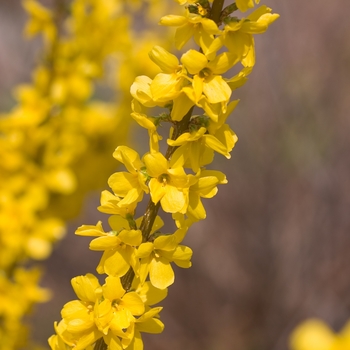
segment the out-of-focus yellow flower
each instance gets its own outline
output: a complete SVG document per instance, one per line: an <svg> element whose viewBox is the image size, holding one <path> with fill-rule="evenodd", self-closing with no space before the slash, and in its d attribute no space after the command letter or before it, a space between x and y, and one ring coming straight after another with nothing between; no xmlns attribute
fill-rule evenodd
<svg viewBox="0 0 350 350"><path fill-rule="evenodd" d="M342 331L339 333L335 333L329 328L327 324L320 320L316 319L310 319L300 324L292 333L290 339L290 346L291 350L346 350L350 349L350 323L346 324Z"/></svg>
<svg viewBox="0 0 350 350"><path fill-rule="evenodd" d="M52 42L55 40L57 33L56 27L53 21L53 15L51 11L43 6L38 2L34 0L26 0L22 3L24 7L30 16L30 20L26 26L25 31L28 36L33 36L37 34L42 33L48 42Z"/></svg>

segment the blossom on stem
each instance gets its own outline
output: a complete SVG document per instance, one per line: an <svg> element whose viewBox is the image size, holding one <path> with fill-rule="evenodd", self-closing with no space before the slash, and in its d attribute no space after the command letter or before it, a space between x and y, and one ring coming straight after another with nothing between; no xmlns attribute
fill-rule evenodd
<svg viewBox="0 0 350 350"><path fill-rule="evenodd" d="M189 205L186 214L191 221L195 222L206 218L206 212L204 207L201 201L201 198L211 198L215 196L218 191L217 186L219 184L226 184L227 182L226 176L222 172L213 170L203 170L195 176L198 177L198 181L192 185L189 189Z"/></svg>
<svg viewBox="0 0 350 350"><path fill-rule="evenodd" d="M56 327L56 331L59 337L51 340L52 345L56 346L62 339L65 344L73 347L77 350L83 350L101 338L103 334L98 329L94 320L94 310L96 302L98 301L102 294L101 287L96 277L88 273L86 276L80 276L72 279L72 286L79 299L71 301L65 304L61 312L62 318L61 322Z"/></svg>
<svg viewBox="0 0 350 350"><path fill-rule="evenodd" d="M231 89L222 77L221 74L225 73L229 69L238 62L237 55L225 52L217 56L214 60L210 61L208 59L205 55L195 50L190 50L181 56L181 61L189 73L193 75L192 84L192 88L184 87L183 90L192 101L197 104L202 96L204 94L209 103L216 104L214 103L226 102L230 99L231 93Z"/></svg>
<svg viewBox="0 0 350 350"><path fill-rule="evenodd" d="M164 289L175 282L174 272L169 262L173 262L178 266L184 268L189 268L191 264L190 260L192 255L192 251L189 247L179 244L183 239L187 231L187 228L183 228L177 230L173 235L162 235L158 237L152 242L145 242L140 245L137 251L137 255L140 259L140 272L139 272L141 284L144 282L148 274L152 285L160 289Z"/></svg>
<svg viewBox="0 0 350 350"><path fill-rule="evenodd" d="M188 197L186 191L190 185L190 177L185 172L182 166L173 167L172 162L167 160L161 153L149 153L144 156L143 160L146 166L148 174L151 178L149 185L152 202L156 204L160 201L162 207L164 211L170 213L181 212L185 212L187 207Z"/></svg>
<svg viewBox="0 0 350 350"><path fill-rule="evenodd" d="M212 41L209 52L216 51L224 44L230 52L236 54L244 67L253 67L255 64L255 51L254 34L263 34L268 28L279 16L278 14L271 14L272 10L264 5L254 11L245 18L239 19L235 17L229 18L225 21L225 26L221 36L219 36Z"/></svg>
<svg viewBox="0 0 350 350"><path fill-rule="evenodd" d="M93 239L90 244L90 250L103 251L103 254L96 270L99 274L106 273L111 276L116 276L120 277L126 274L130 267L131 266L136 272L138 268L138 261L135 257L135 247L140 245L142 241L142 234L141 230L129 229L129 221L120 216L114 215L109 218L109 223L112 229L112 230L106 233L103 229L101 222L98 222L97 226L89 225L83 225L77 229L76 234L82 236L98 236L98 238Z"/></svg>

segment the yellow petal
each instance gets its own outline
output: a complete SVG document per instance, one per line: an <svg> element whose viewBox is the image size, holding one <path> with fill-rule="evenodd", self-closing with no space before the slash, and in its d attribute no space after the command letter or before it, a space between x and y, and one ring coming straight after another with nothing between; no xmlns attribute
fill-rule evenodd
<svg viewBox="0 0 350 350"><path fill-rule="evenodd" d="M119 277L115 277L109 276L106 279L106 283L102 286L103 294L105 298L111 301L122 298L122 297L125 293L125 292L124 288L123 288Z"/></svg>
<svg viewBox="0 0 350 350"><path fill-rule="evenodd" d="M142 240L142 232L139 230L124 230L119 233L118 238L123 242L131 246L137 246L141 244Z"/></svg>
<svg viewBox="0 0 350 350"><path fill-rule="evenodd" d="M78 228L75 232L76 235L87 236L104 236L105 234L105 233L102 226L102 222L100 221L96 224L98 225L83 225Z"/></svg>
<svg viewBox="0 0 350 350"><path fill-rule="evenodd" d="M231 90L229 86L223 79L221 76L210 76L212 77L205 79L203 87L203 91L207 98L210 104L211 103L215 103L224 102L229 100L231 95Z"/></svg>
<svg viewBox="0 0 350 350"><path fill-rule="evenodd" d="M154 248L153 243L149 242L145 242L147 243L143 243L138 247L137 252L137 257L142 258L148 257L150 255Z"/></svg>
<svg viewBox="0 0 350 350"><path fill-rule="evenodd" d="M179 67L179 61L175 55L171 54L166 50L160 46L156 46L150 51L149 56L153 62L159 66L163 72L168 73L172 73L176 71Z"/></svg>
<svg viewBox="0 0 350 350"><path fill-rule="evenodd" d="M194 34L195 33L195 29L193 25L189 24L185 24L177 29L175 33L175 47L179 50L181 50L185 44L189 41Z"/></svg>
<svg viewBox="0 0 350 350"><path fill-rule="evenodd" d="M118 172L111 175L108 180L108 184L117 195L120 196L125 197L128 193L129 191L138 187L138 179L132 174L124 172Z"/></svg>
<svg viewBox="0 0 350 350"><path fill-rule="evenodd" d="M80 300L88 302L95 302L97 297L97 289L101 287L99 283L97 278L93 275L92 274L88 274L84 276L79 276L72 279L71 282L73 288L76 294Z"/></svg>
<svg viewBox="0 0 350 350"><path fill-rule="evenodd" d="M120 146L118 147L117 147L113 154L113 157L120 162L124 164L128 171L133 174L136 174L136 170L139 170L143 165L137 152L130 148L126 146Z"/></svg>
<svg viewBox="0 0 350 350"><path fill-rule="evenodd" d="M206 67L208 63L208 61L205 55L195 50L191 49L182 55L181 60L181 61L184 65L190 74L195 74L199 73L202 69Z"/></svg>
<svg viewBox="0 0 350 350"><path fill-rule="evenodd" d="M191 220L196 221L202 220L206 218L206 212L204 207L199 196L193 193L190 193L189 198L189 204L187 210L187 215Z"/></svg>
<svg viewBox="0 0 350 350"><path fill-rule="evenodd" d="M154 242L154 248L157 249L169 251L173 250L177 247L177 243L175 239L174 235L163 235L158 237L157 237Z"/></svg>
<svg viewBox="0 0 350 350"><path fill-rule="evenodd" d="M159 24L167 26L179 26L183 25L188 22L187 21L186 17L173 15L169 15L162 17L159 23Z"/></svg>
<svg viewBox="0 0 350 350"><path fill-rule="evenodd" d="M179 75L174 73L170 74L159 73L153 80L150 87L153 98L157 101L165 102L174 99L180 95L181 91L182 83L182 79Z"/></svg>
<svg viewBox="0 0 350 350"><path fill-rule="evenodd" d="M156 259L152 259L152 261L150 265L150 270L149 274L150 276L150 280L153 286L160 289L164 289L174 283L174 279L175 279L173 270L168 260L167 260L163 258L158 258L160 259L154 258Z"/></svg>
<svg viewBox="0 0 350 350"><path fill-rule="evenodd" d="M151 318L153 319L149 319L144 322L138 323L137 326L138 330L142 332L154 334L158 334L162 332L164 329L164 325L160 320L156 318Z"/></svg>
<svg viewBox="0 0 350 350"><path fill-rule="evenodd" d="M185 115L186 115L193 105L194 103L188 97L185 93L182 92L179 96L174 99L173 103L173 107L171 113L171 119L174 121L181 121Z"/></svg>
<svg viewBox="0 0 350 350"><path fill-rule="evenodd" d="M108 275L112 276L121 277L126 274L130 267L130 261L132 252L131 252L126 249L122 249L112 250L110 249L105 251L104 256L104 270Z"/></svg>
<svg viewBox="0 0 350 350"><path fill-rule="evenodd" d="M193 79L192 85L193 87L194 95L195 99L195 103L197 104L199 100L202 96L204 86L203 81L198 75L195 75Z"/></svg>
<svg viewBox="0 0 350 350"><path fill-rule="evenodd" d="M168 162L164 156L160 153L156 153L150 154L149 153L145 155L143 159L147 169L148 174L152 177L156 178L161 175L166 173L168 168Z"/></svg>
<svg viewBox="0 0 350 350"><path fill-rule="evenodd" d="M224 73L225 73L237 63L239 62L239 58L235 53L225 52L216 57L215 59L208 64L208 68L210 68L214 74L220 75Z"/></svg>
<svg viewBox="0 0 350 350"><path fill-rule="evenodd" d="M124 218L119 215L114 215L109 217L108 222L111 228L115 231L119 231L123 229L128 229L129 227L129 222Z"/></svg>
<svg viewBox="0 0 350 350"><path fill-rule="evenodd" d="M180 212L184 213L186 210L185 206L186 202L186 199L184 193L180 190L174 186L170 185L166 185L165 190L166 188L166 192L165 194L160 200L162 208L165 212L172 213Z"/></svg>
<svg viewBox="0 0 350 350"><path fill-rule="evenodd" d="M139 295L135 292L129 292L124 295L120 303L120 306L127 308L132 314L133 315L138 316L143 314L145 310L144 304L142 300Z"/></svg>
<svg viewBox="0 0 350 350"><path fill-rule="evenodd" d="M137 292L140 296L144 303L144 304L149 305L153 305L158 303L164 299L167 295L167 289L162 290L155 287L149 282L145 282L143 285L137 288Z"/></svg>
<svg viewBox="0 0 350 350"><path fill-rule="evenodd" d="M89 247L92 250L98 251L102 251L108 249L110 249L119 245L121 242L119 238L115 236L105 236L103 237L99 237L91 241Z"/></svg>
<svg viewBox="0 0 350 350"><path fill-rule="evenodd" d="M220 31L216 24L213 20L207 18L203 18L201 19L201 23L202 25L204 30L208 33L213 35L217 35L220 34Z"/></svg>

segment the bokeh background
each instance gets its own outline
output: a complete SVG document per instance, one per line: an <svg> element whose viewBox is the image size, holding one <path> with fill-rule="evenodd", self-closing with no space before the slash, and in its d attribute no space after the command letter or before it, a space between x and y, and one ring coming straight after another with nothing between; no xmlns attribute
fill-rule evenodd
<svg viewBox="0 0 350 350"><path fill-rule="evenodd" d="M176 269L176 283L170 289L161 316L166 326L162 335L145 336L146 349L161 350L287 350L289 333L299 322L310 317L321 317L336 330L340 329L350 317L350 97L350 8L348 0L266 0L265 3L282 16L264 35L256 37L257 51L257 64L247 84L233 94L241 101L231 117L230 124L240 138L229 162L218 154L213 167L226 172L229 184L220 187L217 197L205 202L208 214L207 219L192 227L185 242L194 249L193 266L190 270ZM97 220L107 218L97 212L98 192L90 195L80 217L69 224L70 231L66 239L59 244L46 265L44 284L55 292L52 301L37 307L32 319L34 337L45 344L47 337L53 333L53 321L60 319L60 310L64 303L75 297L69 285L72 277L94 271L101 254L87 250L89 240L74 236L74 229L83 224L95 224ZM19 0L0 0L0 111L8 110L14 102L10 92L18 83L29 80L31 70L39 58L40 41L28 42L21 38L25 17Z"/></svg>

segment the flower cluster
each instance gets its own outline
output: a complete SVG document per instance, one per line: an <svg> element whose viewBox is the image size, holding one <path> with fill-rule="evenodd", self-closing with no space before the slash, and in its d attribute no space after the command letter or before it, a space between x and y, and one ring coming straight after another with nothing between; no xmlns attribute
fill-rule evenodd
<svg viewBox="0 0 350 350"><path fill-rule="evenodd" d="M114 158L125 166L125 170L111 175L108 182L112 192L102 191L100 211L110 215L108 222L111 229L105 230L100 221L95 225L83 225L76 230L77 235L96 237L90 242L90 249L104 252L96 269L99 274L107 274L106 282L101 288L96 278L91 275L77 277L72 280L73 287L80 300L67 303L61 313L62 319L55 328L57 333L50 338L51 349L113 349L142 350L143 346L140 332L158 333L164 328L158 317L159 308L149 309L149 304L140 291L149 290L153 301L158 302L157 293L166 293L167 288L174 283L175 277L172 263L182 268L190 268L192 249L182 244L191 225L207 216L201 198L212 198L218 191L217 186L227 182L226 177L222 172L205 168L213 161L216 152L228 158L238 138L225 121L239 101L232 99L232 91L244 84L255 63L255 51L253 35L265 32L269 25L279 17L263 4L244 19L233 16L233 12L254 7L253 0L240 0L223 9L223 1L192 1L178 0L179 5L185 5L183 15L169 15L161 18L160 25L176 27L175 46L181 50L192 37L198 48L186 50L179 58L162 47L156 45L148 55L161 71L153 78L143 75L136 78L130 89L133 98L131 117L142 127L147 129L149 137L149 150L141 156L134 150L126 146L118 146L113 154ZM166 213L171 214L177 228L173 234L161 231L163 222L157 214L160 208ZM165 154L161 153L159 127L167 123L171 126ZM138 204L149 195L147 210L141 218L135 219ZM148 328L148 323L154 325L154 329Z"/></svg>
<svg viewBox="0 0 350 350"><path fill-rule="evenodd" d="M111 276L106 278L105 283L101 286L95 276L88 274L84 276L80 276L72 279L72 286L79 299L67 303L62 310L62 320L55 327L57 334L48 339L52 349L68 349L67 345L77 350L92 349L91 345L102 338L110 349L139 348L140 341L142 343L140 332L159 333L163 330L164 326L158 317L161 307L150 308L150 306L164 299L166 295L166 290L158 290L149 283L145 283L142 288L134 288L129 291L124 289L119 278Z"/></svg>
<svg viewBox="0 0 350 350"><path fill-rule="evenodd" d="M16 307L0 307L0 349L9 350L26 347L26 339L22 318L29 313L34 303L46 301L49 296L38 287L40 271L36 270L34 279L32 270L22 269L28 260L44 260L51 254L53 244L65 236L65 221L79 213L85 194L89 191L102 188L106 177L116 168L109 156L115 147L115 138L124 143L130 123L122 121L122 116L128 112L130 104L129 88L119 82L125 78L118 76L103 84L112 85L111 91L119 96L116 102L101 101L94 98L95 82L104 78L107 65L112 70L114 66L124 66L128 61L128 74L135 75L140 68L138 54L147 49L154 38L149 35L138 35L138 46L132 45L134 38L127 2L120 0L72 0L69 5L64 1L56 1L53 8L44 7L38 0L24 0L23 5L29 17L25 32L28 37L39 35L43 40L44 46L41 60L33 73L31 82L17 87L14 92L16 104L11 111L0 115L0 295L1 305L16 305ZM151 61L144 60L142 70L155 74ZM33 292L23 293L19 303L19 291L27 288ZM21 346L17 345L19 339L23 342Z"/></svg>

